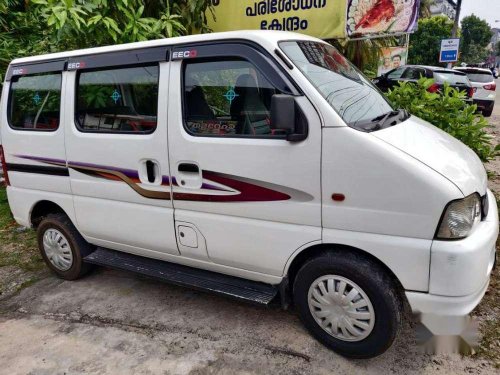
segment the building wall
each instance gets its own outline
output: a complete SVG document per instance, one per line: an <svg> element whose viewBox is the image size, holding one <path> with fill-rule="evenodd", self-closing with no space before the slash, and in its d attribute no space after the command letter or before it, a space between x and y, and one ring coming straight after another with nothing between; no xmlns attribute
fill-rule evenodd
<svg viewBox="0 0 500 375"><path fill-rule="evenodd" d="M441 15L447 16L448 17L452 20L454 20L456 12L456 4L451 0L434 0L434 2L430 7L431 14L434 16Z"/></svg>

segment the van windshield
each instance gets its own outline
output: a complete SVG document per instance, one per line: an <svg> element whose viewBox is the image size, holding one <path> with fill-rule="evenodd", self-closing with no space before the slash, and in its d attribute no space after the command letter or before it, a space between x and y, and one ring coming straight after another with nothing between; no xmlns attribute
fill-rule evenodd
<svg viewBox="0 0 500 375"><path fill-rule="evenodd" d="M316 88L326 100L348 125L361 131L375 131L402 121L407 118L408 114L395 110L375 86L332 46L325 43L309 41L288 41L280 43L280 47L285 53Z"/></svg>

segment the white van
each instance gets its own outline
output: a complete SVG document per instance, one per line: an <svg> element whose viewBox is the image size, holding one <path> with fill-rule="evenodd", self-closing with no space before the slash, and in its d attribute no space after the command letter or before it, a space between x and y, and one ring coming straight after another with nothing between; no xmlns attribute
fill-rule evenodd
<svg viewBox="0 0 500 375"><path fill-rule="evenodd" d="M328 43L302 35L284 32L248 31L182 37L17 59L9 67L1 99L1 145L10 207L18 224L37 228L40 252L50 268L61 278L75 280L87 272L91 263L138 272L162 280L268 305L278 294L284 307L293 302L304 324L319 341L346 357L368 358L381 354L393 343L401 319L403 302L407 300L414 312L456 316L469 313L484 296L495 260L498 219L495 198L487 188L487 177L481 161L469 148L435 127L390 105L377 89Z"/></svg>

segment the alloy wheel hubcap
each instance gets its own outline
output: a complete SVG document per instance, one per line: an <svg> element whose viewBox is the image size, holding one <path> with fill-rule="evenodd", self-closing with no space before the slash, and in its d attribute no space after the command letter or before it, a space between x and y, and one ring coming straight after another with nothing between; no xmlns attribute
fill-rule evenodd
<svg viewBox="0 0 500 375"><path fill-rule="evenodd" d="M70 269L72 265L73 261L73 257L69 243L65 237L61 232L57 230L52 228L47 230L44 234L43 239L43 248L46 255L48 259L54 267L61 271L66 271Z"/></svg>
<svg viewBox="0 0 500 375"><path fill-rule="evenodd" d="M310 311L313 317L323 330L335 338L344 341L354 342L363 340L370 334L373 329L375 321L375 313L371 302L367 295L359 286L349 279L336 275L325 275L317 279L311 284L308 294L308 302Z"/></svg>

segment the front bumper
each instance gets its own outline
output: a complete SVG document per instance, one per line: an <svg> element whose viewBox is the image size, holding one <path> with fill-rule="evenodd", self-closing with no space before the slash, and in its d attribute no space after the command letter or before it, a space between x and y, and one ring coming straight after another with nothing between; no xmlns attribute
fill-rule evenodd
<svg viewBox="0 0 500 375"><path fill-rule="evenodd" d="M429 293L405 292L412 309L415 313L430 313L439 315L456 316L466 315L475 308L482 298L488 286L490 276L496 257L496 243L499 231L498 212L494 195L488 189L489 212L485 220L479 223L472 233L466 239L455 241L433 241L431 249L431 261L429 287Z"/></svg>

